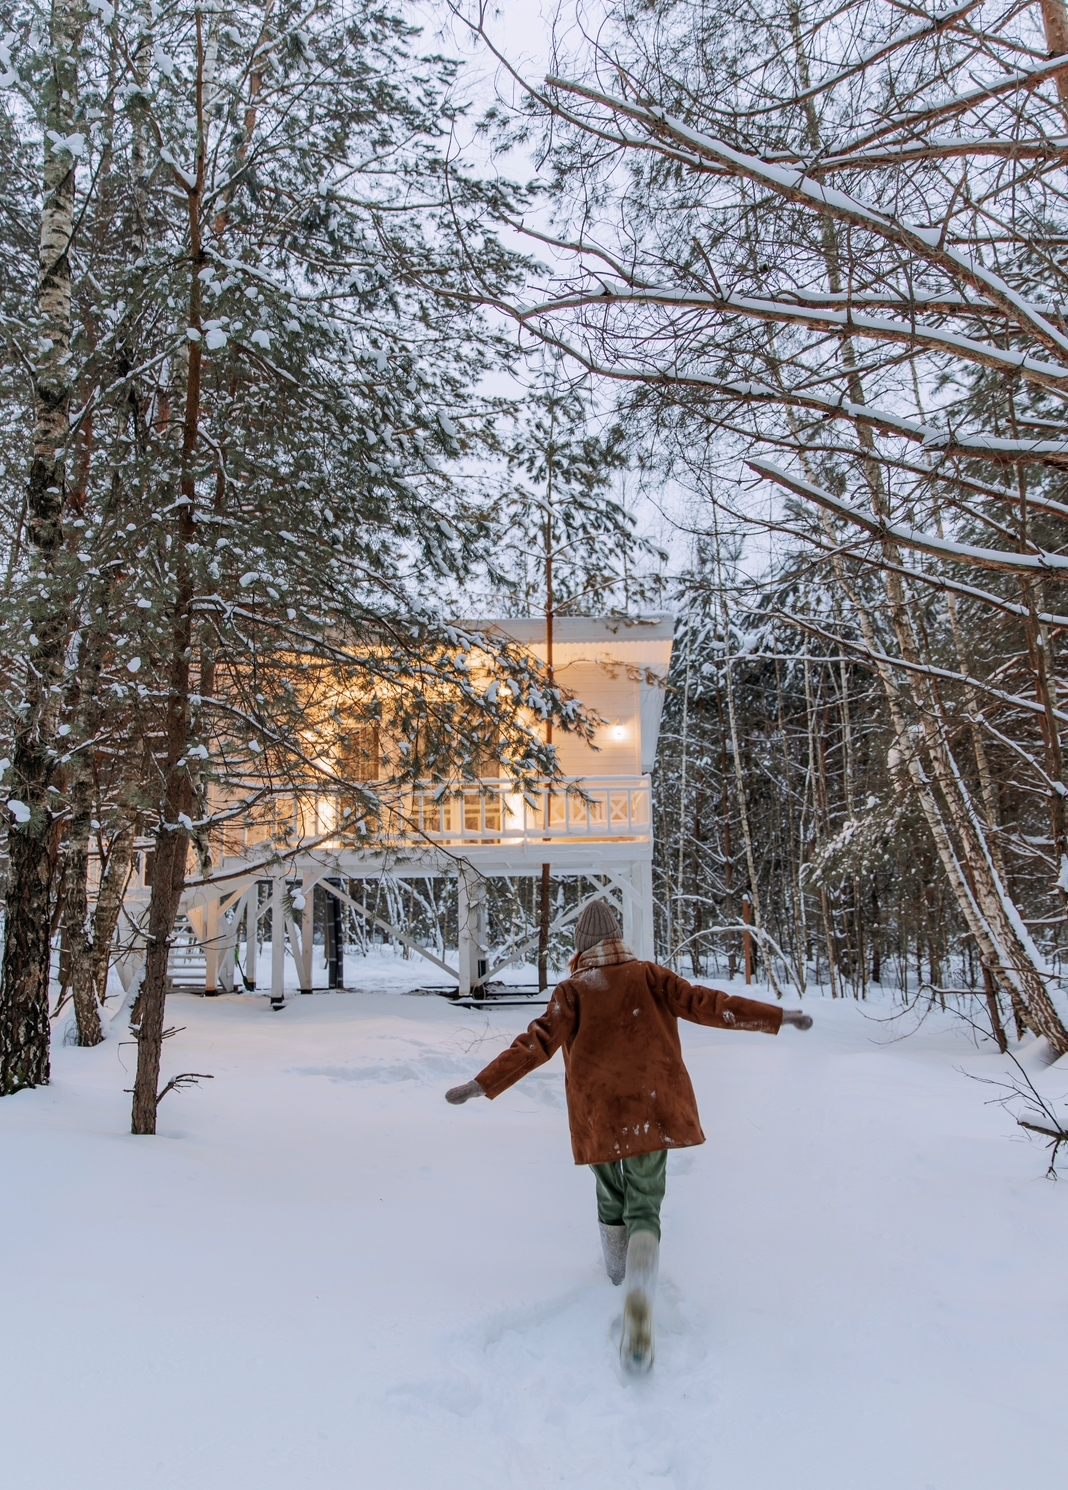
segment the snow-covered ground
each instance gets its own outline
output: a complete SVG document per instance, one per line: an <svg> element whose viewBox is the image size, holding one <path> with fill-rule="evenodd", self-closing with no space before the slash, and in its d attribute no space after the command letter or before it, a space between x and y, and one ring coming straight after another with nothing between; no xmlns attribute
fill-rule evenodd
<svg viewBox="0 0 1068 1490"><path fill-rule="evenodd" d="M56 1048L53 1085L0 1102L4 1203L0 1243L0 1456L5 1484L39 1490L75 1483L83 1490L352 1490L541 1490L557 1484L600 1490L661 1486L676 1490L1060 1490L1065 1482L1063 1431L1068 1302L1068 1185L1045 1180L1043 1155L961 1070L995 1077L1007 1067L940 1014L910 1039L891 1044L886 1005L809 999L815 1030L769 1037L683 1028L709 1143L672 1156L665 1215L658 1357L651 1379L624 1383L615 1360L621 1297L600 1272L591 1175L571 1164L559 1060L498 1100L449 1109L442 1091L474 1073L526 1023L525 1010L460 1010L436 998L367 991L295 998L278 1014L261 998L169 999L165 1073L204 1071L215 1079L164 1100L158 1139L127 1134L132 1051L117 1028L99 1049ZM1035 1077L1053 1098L1068 1097L1068 1074L1054 1066ZM382 985L383 969L348 961L351 982ZM416 983L421 971L406 963L389 974Z"/></svg>

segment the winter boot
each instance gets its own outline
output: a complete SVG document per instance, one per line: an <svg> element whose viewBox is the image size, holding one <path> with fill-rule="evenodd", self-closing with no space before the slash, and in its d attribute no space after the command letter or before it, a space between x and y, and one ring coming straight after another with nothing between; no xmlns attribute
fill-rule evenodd
<svg viewBox="0 0 1068 1490"><path fill-rule="evenodd" d="M652 1232L642 1230L633 1234L629 1240L626 1262L626 1295L620 1353L622 1368L632 1374L644 1374L650 1370L654 1357L653 1304L657 1280L659 1241Z"/></svg>
<svg viewBox="0 0 1068 1490"><path fill-rule="evenodd" d="M625 1276L627 1257L627 1234L625 1225L610 1225L598 1222L604 1261L607 1276L613 1285L618 1286L622 1284Z"/></svg>

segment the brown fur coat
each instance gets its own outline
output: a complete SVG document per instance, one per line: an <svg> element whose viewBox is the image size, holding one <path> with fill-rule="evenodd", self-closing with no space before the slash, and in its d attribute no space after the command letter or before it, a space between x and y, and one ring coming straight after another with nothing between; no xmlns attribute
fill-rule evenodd
<svg viewBox="0 0 1068 1490"><path fill-rule="evenodd" d="M575 971L555 989L545 1013L476 1077L491 1100L563 1049L567 1101L575 1163L602 1163L664 1149L696 1145L704 1141L692 1085L683 1062L677 1024L678 1018L713 1027L777 1033L783 1020L780 1007L690 984L662 966L636 960L623 942L603 942L574 960Z"/></svg>

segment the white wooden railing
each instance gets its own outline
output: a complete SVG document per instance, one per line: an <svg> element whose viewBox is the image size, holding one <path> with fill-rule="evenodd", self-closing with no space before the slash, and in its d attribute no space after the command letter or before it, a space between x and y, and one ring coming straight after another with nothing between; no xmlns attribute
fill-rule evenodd
<svg viewBox="0 0 1068 1490"><path fill-rule="evenodd" d="M396 846L431 842L445 847L478 844L520 845L542 843L648 841L651 835L651 793L647 776L570 778L532 784L520 791L511 780L489 779L463 786L410 788L390 801L385 792L382 815L364 822L365 833L359 835L358 818L346 806L345 797L335 792L304 793L278 801L274 816L247 827L230 823L212 846L216 861L241 857L266 841L291 847L315 841L335 849L360 837L365 842ZM333 837L341 827L351 831Z"/></svg>
<svg viewBox="0 0 1068 1490"><path fill-rule="evenodd" d="M410 813L413 831L442 844L469 842L531 843L540 841L646 839L651 834L651 805L649 779L606 777L541 783L521 793L506 781L486 781L451 794L434 789L412 794Z"/></svg>

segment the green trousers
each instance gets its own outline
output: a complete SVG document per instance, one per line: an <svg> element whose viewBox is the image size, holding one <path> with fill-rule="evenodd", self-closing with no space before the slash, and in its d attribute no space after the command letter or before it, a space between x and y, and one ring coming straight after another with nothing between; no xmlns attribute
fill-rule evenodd
<svg viewBox="0 0 1068 1490"><path fill-rule="evenodd" d="M596 1181L598 1220L605 1225L626 1225L628 1237L639 1231L651 1231L660 1239L660 1210L666 1187L666 1169L667 1151L657 1151L615 1162L590 1165Z"/></svg>

